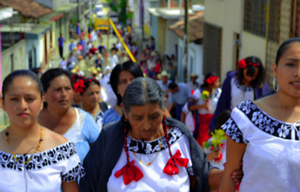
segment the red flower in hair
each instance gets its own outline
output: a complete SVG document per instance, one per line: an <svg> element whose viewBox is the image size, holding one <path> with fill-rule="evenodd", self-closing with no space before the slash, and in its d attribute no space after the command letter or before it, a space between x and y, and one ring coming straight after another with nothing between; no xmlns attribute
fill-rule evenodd
<svg viewBox="0 0 300 192"><path fill-rule="evenodd" d="M211 76L209 77L204 81L209 85L214 84L219 77L220 76Z"/></svg>
<svg viewBox="0 0 300 192"><path fill-rule="evenodd" d="M238 62L238 66L241 70L242 69L246 68L247 65L245 59L243 59Z"/></svg>
<svg viewBox="0 0 300 192"><path fill-rule="evenodd" d="M85 84L84 86L84 82L81 78L80 80L74 83L74 91L77 93L83 93L84 92Z"/></svg>

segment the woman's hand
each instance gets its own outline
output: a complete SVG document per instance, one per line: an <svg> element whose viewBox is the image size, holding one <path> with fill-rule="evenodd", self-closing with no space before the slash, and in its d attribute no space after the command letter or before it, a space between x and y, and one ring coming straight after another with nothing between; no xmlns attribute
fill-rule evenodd
<svg viewBox="0 0 300 192"><path fill-rule="evenodd" d="M241 161L241 168L238 170L232 172L231 177L232 180L237 183L237 182L241 182L242 179L244 175L242 170L242 166L243 164ZM226 165L226 164L225 162L224 165L224 169Z"/></svg>
<svg viewBox="0 0 300 192"><path fill-rule="evenodd" d="M221 154L221 151L217 151L213 152L209 154L207 154L207 160L210 161L215 158L219 158Z"/></svg>

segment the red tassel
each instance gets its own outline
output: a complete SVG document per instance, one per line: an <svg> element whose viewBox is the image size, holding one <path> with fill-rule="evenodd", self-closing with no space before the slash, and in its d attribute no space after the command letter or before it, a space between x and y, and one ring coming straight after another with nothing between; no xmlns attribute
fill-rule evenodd
<svg viewBox="0 0 300 192"><path fill-rule="evenodd" d="M116 178L119 178L122 174L123 176L123 180L125 185L127 185L133 181L133 180L137 182L144 176L142 172L138 167L134 165L134 160L127 165L126 165L121 169L114 174Z"/></svg>
<svg viewBox="0 0 300 192"><path fill-rule="evenodd" d="M168 161L163 171L165 173L169 175L175 175L179 173L179 171L176 165L177 164L179 166L183 167L187 167L189 160L190 159L184 158L180 158L181 154L180 150L177 150L174 156L170 159Z"/></svg>

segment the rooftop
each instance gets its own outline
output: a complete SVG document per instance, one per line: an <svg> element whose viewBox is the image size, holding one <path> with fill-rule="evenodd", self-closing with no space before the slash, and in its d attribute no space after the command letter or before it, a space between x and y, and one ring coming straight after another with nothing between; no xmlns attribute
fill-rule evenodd
<svg viewBox="0 0 300 192"><path fill-rule="evenodd" d="M37 19L42 16L46 14L51 13L53 10L50 9L32 0L0 0L0 6L7 7L12 7L13 9L13 10L17 11L24 16L32 18Z"/></svg>
<svg viewBox="0 0 300 192"><path fill-rule="evenodd" d="M204 18L204 11L202 11L197 13L195 14L197 15L191 16L189 18L189 42L193 42L195 41L203 38L204 26L203 20ZM177 22L169 27L169 29L175 32L175 34L182 38L184 37L184 20L180 20L182 21Z"/></svg>

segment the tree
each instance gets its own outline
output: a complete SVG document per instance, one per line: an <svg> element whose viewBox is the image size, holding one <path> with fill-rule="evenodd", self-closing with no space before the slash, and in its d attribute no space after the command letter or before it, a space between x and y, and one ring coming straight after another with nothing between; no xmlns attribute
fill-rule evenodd
<svg viewBox="0 0 300 192"><path fill-rule="evenodd" d="M127 19L133 18L132 17L132 13L127 13L127 6L128 0L107 0L107 3L109 3L109 5L112 11L116 12L117 13L118 13L119 22L125 24L123 25L127 25Z"/></svg>

